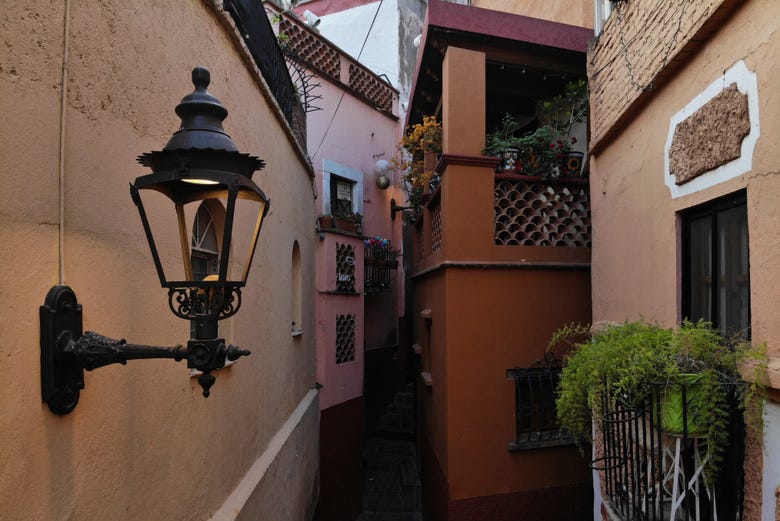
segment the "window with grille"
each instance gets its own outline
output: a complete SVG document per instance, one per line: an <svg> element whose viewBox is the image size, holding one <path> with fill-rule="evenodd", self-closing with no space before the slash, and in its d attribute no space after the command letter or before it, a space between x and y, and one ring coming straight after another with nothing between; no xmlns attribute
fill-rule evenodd
<svg viewBox="0 0 780 521"><path fill-rule="evenodd" d="M336 315L336 363L339 364L355 360L355 314Z"/></svg>
<svg viewBox="0 0 780 521"><path fill-rule="evenodd" d="M527 368L515 368L506 370L506 377L514 381L515 387L515 405L516 439L510 442L508 447L510 451L519 451L572 444L574 440L568 432L561 429L557 417L555 404L556 392L561 372L560 362L555 359L551 359L537 367Z"/></svg>
<svg viewBox="0 0 780 521"><path fill-rule="evenodd" d="M353 189L354 183L347 179L335 175L331 175L330 180L330 197L331 211L332 215L343 217L348 216L353 213Z"/></svg>
<svg viewBox="0 0 780 521"><path fill-rule="evenodd" d="M692 320L703 319L710 322L729 337L750 338L750 304L748 231L745 192L740 192L686 212L683 216L683 315Z"/></svg>

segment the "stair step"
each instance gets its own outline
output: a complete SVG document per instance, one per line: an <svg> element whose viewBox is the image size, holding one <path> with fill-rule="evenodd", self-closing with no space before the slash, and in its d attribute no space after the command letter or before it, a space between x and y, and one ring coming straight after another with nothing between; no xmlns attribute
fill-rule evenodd
<svg viewBox="0 0 780 521"><path fill-rule="evenodd" d="M385 453L398 455L415 457L416 453L415 444L408 441L390 440L378 438L369 438L365 444L365 452Z"/></svg>
<svg viewBox="0 0 780 521"><path fill-rule="evenodd" d="M379 512L363 511L356 521L422 521L422 517L420 513L416 512Z"/></svg>

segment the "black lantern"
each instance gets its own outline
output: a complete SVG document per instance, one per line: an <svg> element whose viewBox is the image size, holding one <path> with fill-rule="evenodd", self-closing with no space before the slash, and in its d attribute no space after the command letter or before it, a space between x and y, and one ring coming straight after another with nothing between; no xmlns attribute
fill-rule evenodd
<svg viewBox="0 0 780 521"><path fill-rule="evenodd" d="M168 290L169 305L175 316L192 321L192 335L186 346L160 347L132 345L91 332L81 333L81 309L72 290L66 286L55 286L49 293L41 310L41 346L43 399L56 414L66 414L76 406L80 389L84 387L82 371L139 358L160 358L187 359L189 367L202 371L198 380L206 397L216 378L210 372L224 365L226 358L233 360L249 353L218 338L218 321L234 315L241 306L241 290L245 286L263 220L268 211L270 201L251 178L254 172L263 168L264 162L256 157L241 153L221 126L228 112L216 98L206 90L210 81L209 71L197 67L192 73L195 91L184 97L175 110L183 122L162 150L139 155L138 162L151 169L152 173L137 178L130 188L132 198L138 209L161 285ZM207 228L216 237L210 270L195 269L197 230L190 231L187 223L199 216L198 209L202 204L221 210L219 218L210 220ZM234 226L239 210L242 218L251 215L251 236L234 237ZM177 236L176 260L162 254L160 244L168 251L173 236ZM167 221L159 219L160 211L172 203L174 208ZM166 225L171 231L155 241L158 224ZM148 209L143 202L150 197L160 200ZM244 252L238 252L239 244L243 244Z"/></svg>

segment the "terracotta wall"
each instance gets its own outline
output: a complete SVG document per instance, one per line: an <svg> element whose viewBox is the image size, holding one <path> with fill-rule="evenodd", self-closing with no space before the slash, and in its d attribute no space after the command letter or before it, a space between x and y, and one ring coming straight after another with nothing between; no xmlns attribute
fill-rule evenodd
<svg viewBox="0 0 780 521"><path fill-rule="evenodd" d="M7 391L0 400L0 459L5 462L0 484L0 519L9 520L171 519L203 521L229 503L232 519L238 511L251 519L307 518L316 499L317 406L313 346L313 203L310 171L254 69L249 68L233 31L215 3L193 0L172 4L141 0L134 2L52 2L41 0L6 5L0 17L4 43L0 61L0 89L5 123L0 130L3 160L0 166L0 230L3 271L1 289L7 326L0 331ZM242 151L262 156L269 166L254 178L273 201L261 238L241 311L219 329L226 339L251 350L253 355L218 373L211 397L205 400L184 364L167 361L138 361L85 374L86 386L77 410L65 417L54 417L40 398L38 309L50 287L62 280L73 287L84 308L84 327L139 343L173 345L188 339L190 325L170 314L166 292L160 288L136 211L128 194L128 183L146 171L135 162L137 154L161 148L180 123L172 109L191 90L190 70L199 64L212 70L211 90L231 112L224 126ZM301 253L303 336L291 339L293 242L298 241ZM240 483L256 493L253 497L231 496ZM62 64L67 71L63 106ZM234 233L249 233L245 222Z"/></svg>
<svg viewBox="0 0 780 521"><path fill-rule="evenodd" d="M780 76L774 62L780 40L776 31L780 5L768 0L742 2L708 39L701 40L698 52L679 57L676 70L669 82L646 93L645 105L611 136L610 129L615 123L616 111L623 110L631 89L617 77L627 75L625 60L616 59L607 72L612 81L594 77L594 56L590 63L591 85L597 92L593 99L592 128L595 135L608 136L591 161L591 188L594 236L593 253L593 321L642 318L672 325L681 318L679 212L738 190L746 190L749 234L752 339L755 343L766 342L771 359L769 374L771 386L777 387L777 362L780 351L780 318L776 312L780 303L780 260L776 254L780 245L780 213L777 202L780 195L780 177L777 173L780 137L778 100L774 95ZM721 79L735 68L746 70L745 76L755 75L755 88L748 89L757 111L750 114L753 136L759 135L753 149L742 147L742 154L750 165L729 179L706 173L699 188L688 193L679 193L682 187L671 187L665 182L665 154L672 118L712 85L726 87L730 80ZM775 462L778 449L768 434L764 441L763 471L760 455L756 456L756 445L749 446L746 465L746 519L774 519L774 494L780 469ZM673 39L675 47L694 33L697 27L712 22L706 19L721 2L688 3L690 16L675 15L683 24L682 33ZM618 38L608 24L596 50ZM767 417L776 418L777 404L767 404ZM661 31L657 34L670 42L671 34ZM657 49L658 41L647 42L651 49ZM643 35L656 35L653 31L642 30ZM776 432L776 423L770 423L771 432ZM639 3L630 6L642 9Z"/></svg>

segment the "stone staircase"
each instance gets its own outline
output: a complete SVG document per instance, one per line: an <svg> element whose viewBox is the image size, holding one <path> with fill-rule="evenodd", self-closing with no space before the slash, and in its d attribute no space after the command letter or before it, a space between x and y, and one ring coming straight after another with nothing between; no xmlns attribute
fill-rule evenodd
<svg viewBox="0 0 780 521"><path fill-rule="evenodd" d="M421 487L417 466L417 457L414 439L415 433L415 398L412 385L405 390L396 394L393 401L388 407L386 413L382 416L374 437L367 439L363 453L364 481L363 511L356 521L422 521L421 506Z"/></svg>

